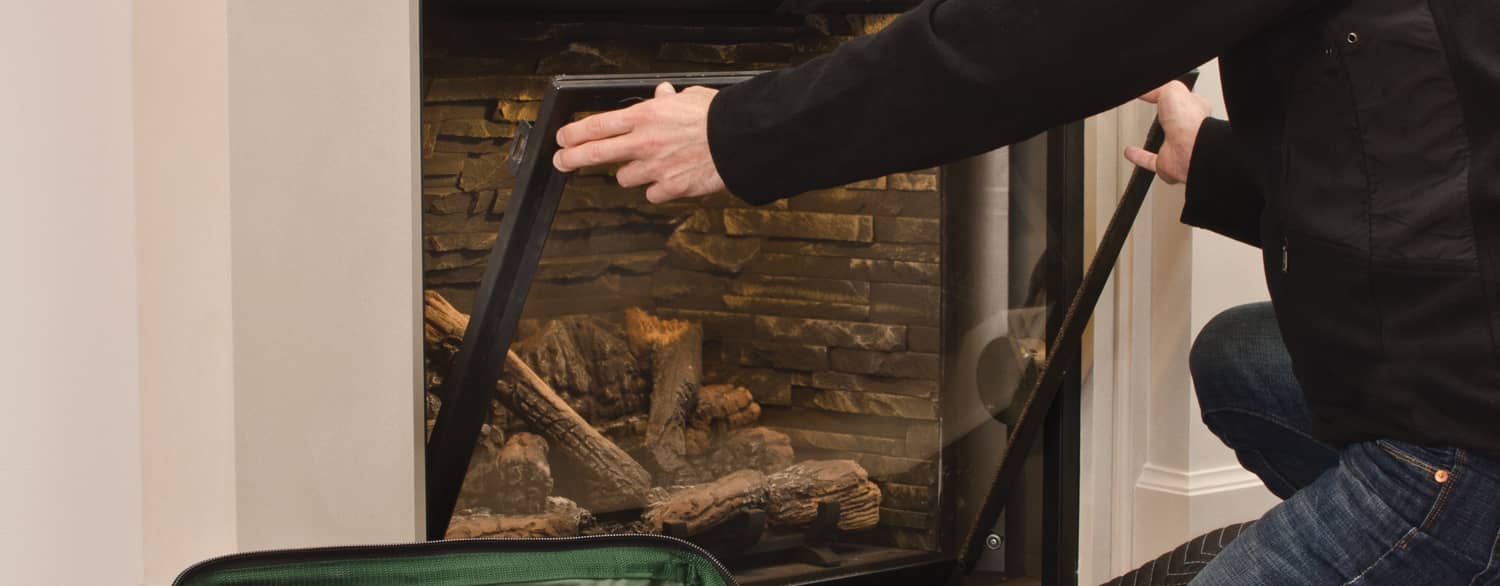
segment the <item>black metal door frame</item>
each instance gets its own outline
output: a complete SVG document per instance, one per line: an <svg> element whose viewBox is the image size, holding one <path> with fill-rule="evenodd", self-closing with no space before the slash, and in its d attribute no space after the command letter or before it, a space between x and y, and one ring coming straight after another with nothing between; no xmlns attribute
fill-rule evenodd
<svg viewBox="0 0 1500 586"><path fill-rule="evenodd" d="M518 138L512 161L518 177L487 264L453 373L443 388L443 405L426 448L427 537L439 540L445 535L493 390L505 363L502 357L511 344L527 294L569 174L556 171L549 163L558 147L550 137L577 112L614 109L651 95L657 83L725 87L752 77L756 72L675 74L558 76L549 83L535 128ZM1073 352L1075 364L1069 368L1061 394L1045 423L1044 496L1044 579L1047 584L1075 584L1078 523L1078 352ZM1048 132L1047 232L1049 313L1048 329L1057 332L1071 291L1077 290L1082 272L1083 128L1081 121Z"/></svg>
<svg viewBox="0 0 1500 586"><path fill-rule="evenodd" d="M1043 584L1071 586L1077 585L1081 430L1081 352L1081 347L1070 354L1060 392L1048 413L1043 430ZM1084 122L1077 121L1050 131L1047 137L1047 250L1055 253L1048 269L1048 294L1051 301L1047 317L1047 330L1052 336L1061 331L1071 295L1081 287L1083 278L1084 176Z"/></svg>

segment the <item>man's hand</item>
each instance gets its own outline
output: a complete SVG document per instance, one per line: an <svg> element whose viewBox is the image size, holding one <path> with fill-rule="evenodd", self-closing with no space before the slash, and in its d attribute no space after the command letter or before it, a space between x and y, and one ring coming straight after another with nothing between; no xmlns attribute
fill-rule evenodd
<svg viewBox="0 0 1500 586"><path fill-rule="evenodd" d="M1205 99L1195 94L1180 81L1174 81L1142 95L1140 99L1157 105L1159 120L1165 134L1165 139L1159 153L1152 153L1141 148L1132 146L1127 148L1124 153L1125 158L1135 165L1154 172L1170 185L1187 181L1194 144L1201 125L1211 112L1211 107Z"/></svg>
<svg viewBox="0 0 1500 586"><path fill-rule="evenodd" d="M722 190L725 186L712 160L707 138L707 113L718 90L692 86L679 93L667 82L656 87L654 98L621 110L594 115L561 128L556 136L561 149L554 158L554 167L566 173L582 167L621 162L627 162L616 174L617 181L624 188L648 185L646 197L655 204L680 198L700 196Z"/></svg>

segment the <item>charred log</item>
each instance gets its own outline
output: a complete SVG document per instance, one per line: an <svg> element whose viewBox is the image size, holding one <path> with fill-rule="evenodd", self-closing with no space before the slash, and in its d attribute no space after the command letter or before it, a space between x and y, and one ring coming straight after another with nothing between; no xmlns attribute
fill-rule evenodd
<svg viewBox="0 0 1500 586"><path fill-rule="evenodd" d="M584 315L546 321L535 333L515 343L512 349L582 416L591 420L613 419L644 409L647 382L644 370L625 341L612 333L596 318Z"/></svg>
<svg viewBox="0 0 1500 586"><path fill-rule="evenodd" d="M618 510L644 504L644 494L651 485L650 474L625 452L601 434L572 408L513 351L507 351L506 364L500 381L496 385L496 393L500 403L532 432L546 438L551 445L584 471L591 485L590 493L598 498L582 504L596 511ZM439 294L429 291L426 296L425 333L430 347L439 350L454 339L461 340L469 318L455 309Z"/></svg>
<svg viewBox="0 0 1500 586"><path fill-rule="evenodd" d="M559 497L549 497L542 512L525 515L508 515L496 514L483 510L462 510L454 516L445 535L445 539L485 538L550 538L576 536L592 522L592 515L572 501Z"/></svg>
<svg viewBox="0 0 1500 586"><path fill-rule="evenodd" d="M647 530L660 533L667 523L683 523L689 535L696 534L725 522L741 511L765 506L767 494L764 474L753 470L740 470L712 482L684 488L674 491L649 505L641 518Z"/></svg>
<svg viewBox="0 0 1500 586"><path fill-rule="evenodd" d="M839 503L841 512L838 527L844 530L857 530L873 528L879 523L881 495L880 488L870 481L864 468L852 460L802 461L765 478L768 503L766 509L768 520L775 526L799 526L809 524L816 518L818 503L827 501Z"/></svg>
<svg viewBox="0 0 1500 586"><path fill-rule="evenodd" d="M576 413L513 352L508 352L504 378L496 384L496 390L502 402L534 432L546 438L581 468L590 480L590 493L595 498L583 504L596 511L620 510L642 504L645 492L651 485L651 476L643 467Z"/></svg>
<svg viewBox="0 0 1500 586"><path fill-rule="evenodd" d="M533 514L542 512L553 489L553 480L548 459L548 445L542 437L529 433L516 433L509 437L497 456L498 486L497 495L492 499L499 512L513 514Z"/></svg>
<svg viewBox="0 0 1500 586"><path fill-rule="evenodd" d="M701 326L684 321L655 318L638 309L630 309L626 315L627 337L639 356L646 352L651 358L652 380L651 405L645 437L645 446L656 468L662 472L673 473L687 465L686 421L693 409L701 383L703 334Z"/></svg>
<svg viewBox="0 0 1500 586"><path fill-rule="evenodd" d="M716 384L704 386L699 390L695 408L689 421L686 433L688 456L707 454L715 440L733 430L743 428L753 424L759 419L761 408L747 388L731 385Z"/></svg>

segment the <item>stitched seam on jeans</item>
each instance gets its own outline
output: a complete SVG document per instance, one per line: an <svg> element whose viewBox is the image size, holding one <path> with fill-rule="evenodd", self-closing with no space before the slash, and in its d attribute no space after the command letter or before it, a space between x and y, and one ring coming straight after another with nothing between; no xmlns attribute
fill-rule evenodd
<svg viewBox="0 0 1500 586"><path fill-rule="evenodd" d="M1208 416L1220 413L1236 413L1256 418L1284 428L1288 432L1312 441L1328 450L1330 454L1337 455L1337 451L1312 435L1302 431L1296 427L1278 419L1261 413L1242 408L1229 407L1210 410L1205 410L1202 417L1206 420Z"/></svg>
<svg viewBox="0 0 1500 586"><path fill-rule="evenodd" d="M1485 567L1482 571L1474 576L1470 583L1470 586L1484 586L1482 580L1486 580L1494 575L1495 571L1500 570L1500 532L1497 532L1496 539L1489 558Z"/></svg>
<svg viewBox="0 0 1500 586"><path fill-rule="evenodd" d="M1375 444L1388 454L1421 469L1429 474L1436 473L1439 469L1420 460L1414 456L1389 443L1384 440L1377 440Z"/></svg>
<svg viewBox="0 0 1500 586"><path fill-rule="evenodd" d="M1393 552L1404 548L1404 544L1416 534L1418 530L1416 528L1412 528L1393 546L1377 558L1366 568L1344 583L1345 586L1351 585L1363 579L1366 574L1372 570L1382 561Z"/></svg>
<svg viewBox="0 0 1500 586"><path fill-rule="evenodd" d="M1459 481L1460 471L1465 462L1464 450L1455 450L1455 463L1447 481L1443 483L1437 500L1428 516L1424 521L1421 530L1425 532L1431 529L1444 509L1449 499L1453 485Z"/></svg>
<svg viewBox="0 0 1500 586"><path fill-rule="evenodd" d="M1432 526L1436 524L1450 497L1453 485L1457 482L1459 474L1458 469L1463 465L1464 457L1462 450L1456 450L1454 466L1447 481L1440 484L1439 492L1433 504L1418 529L1422 532L1429 532ZM1402 539L1398 546L1404 550L1410 542L1410 537Z"/></svg>

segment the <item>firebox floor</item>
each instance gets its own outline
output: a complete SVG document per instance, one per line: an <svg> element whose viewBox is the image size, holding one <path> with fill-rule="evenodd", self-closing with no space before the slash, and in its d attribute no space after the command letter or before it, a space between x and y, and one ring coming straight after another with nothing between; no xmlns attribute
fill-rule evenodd
<svg viewBox="0 0 1500 586"><path fill-rule="evenodd" d="M878 577L883 573L898 569L931 564L943 560L942 556L930 552L865 545L840 544L833 547L843 563L839 567L827 568L800 562L753 560L731 565L738 581L744 586L759 586L813 584L846 584L844 579L859 575L865 577L846 583L871 584L885 584ZM1040 580L1029 577L1007 577L1002 574L974 574L963 581L964 586L1040 586ZM903 586L911 582L902 579Z"/></svg>
<svg viewBox="0 0 1500 586"><path fill-rule="evenodd" d="M790 561L749 560L742 564L732 564L737 580L744 586L761 586L814 583L835 580L839 577L885 571L908 566L929 563L942 559L936 554L924 551L855 544L838 544L831 547L843 563L838 567L826 568L806 563Z"/></svg>

